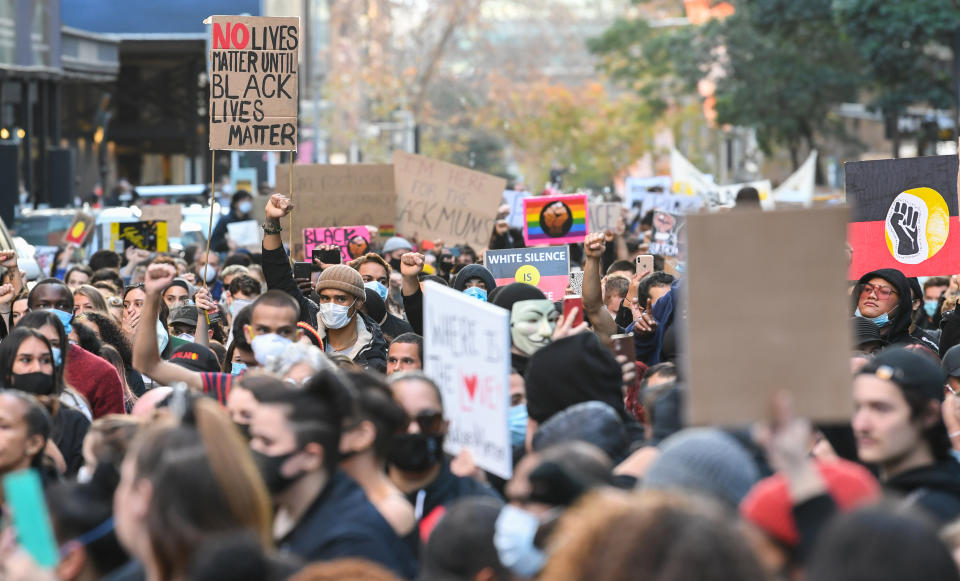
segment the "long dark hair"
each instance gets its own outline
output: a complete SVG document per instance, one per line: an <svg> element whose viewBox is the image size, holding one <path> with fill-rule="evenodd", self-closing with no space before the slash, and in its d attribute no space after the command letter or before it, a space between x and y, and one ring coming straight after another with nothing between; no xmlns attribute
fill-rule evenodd
<svg viewBox="0 0 960 581"><path fill-rule="evenodd" d="M59 366L54 361L54 376L58 387L56 393L59 394L65 384L63 377L64 369L68 354L69 349L69 345L64 325L59 316L48 310L38 310L25 313L18 323L18 327L24 327L38 330L42 327L49 325L55 329L58 335L59 348L61 353L61 360ZM52 344L51 349L52 355Z"/></svg>
<svg viewBox="0 0 960 581"><path fill-rule="evenodd" d="M35 338L41 341L48 348L52 360L53 354L51 345L44 335L30 325L18 325L12 333L0 343L0 382L7 387L13 387L12 369L21 344L28 338ZM54 389L50 395L57 396L63 391L63 365L57 366L54 361ZM21 323L26 322L29 315L46 314L50 315L59 326L60 333L66 341L62 325L56 315L42 311L36 311L27 314L21 319ZM40 326L48 323L44 321Z"/></svg>
<svg viewBox="0 0 960 581"><path fill-rule="evenodd" d="M88 320L96 325L100 331L99 337L102 342L112 346L119 352L125 366L132 367L132 347L129 341L121 330L120 326L116 323L112 317L96 312L88 312L77 315L75 321L81 324L84 319Z"/></svg>

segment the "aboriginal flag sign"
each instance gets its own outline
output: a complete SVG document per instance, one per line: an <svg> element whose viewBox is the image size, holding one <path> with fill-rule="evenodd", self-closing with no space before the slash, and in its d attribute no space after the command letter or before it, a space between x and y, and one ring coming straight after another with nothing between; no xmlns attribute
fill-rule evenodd
<svg viewBox="0 0 960 581"><path fill-rule="evenodd" d="M853 281L868 272L881 268L896 268L909 277L943 275L960 272L960 226L957 189L958 157L950 155L893 160L854 162L845 164L846 197L851 208L851 221L848 226L848 241L852 249L849 277Z"/></svg>

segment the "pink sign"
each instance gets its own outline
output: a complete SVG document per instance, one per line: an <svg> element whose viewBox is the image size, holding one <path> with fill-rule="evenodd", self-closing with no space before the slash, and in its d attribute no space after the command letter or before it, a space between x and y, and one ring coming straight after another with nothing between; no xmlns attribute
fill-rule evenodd
<svg viewBox="0 0 960 581"><path fill-rule="evenodd" d="M366 226L351 226L347 227L311 228L303 228L304 250L304 258L309 260L315 247L322 244L336 245L340 247L343 263L348 262L365 254L369 251L370 233Z"/></svg>

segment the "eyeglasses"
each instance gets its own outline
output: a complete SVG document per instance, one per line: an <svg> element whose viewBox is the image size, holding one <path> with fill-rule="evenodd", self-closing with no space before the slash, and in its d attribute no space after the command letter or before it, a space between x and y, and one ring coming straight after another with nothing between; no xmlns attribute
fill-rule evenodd
<svg viewBox="0 0 960 581"><path fill-rule="evenodd" d="M863 285L861 292L861 296L870 294L871 293L875 293L878 298L882 300L887 300L892 294L898 294L897 291L889 287L880 285L876 285L869 283Z"/></svg>
<svg viewBox="0 0 960 581"><path fill-rule="evenodd" d="M442 431L443 421L443 416L442 412L431 410L424 410L416 414L414 418L410 419L410 422L415 422L418 426L421 433L436 434Z"/></svg>

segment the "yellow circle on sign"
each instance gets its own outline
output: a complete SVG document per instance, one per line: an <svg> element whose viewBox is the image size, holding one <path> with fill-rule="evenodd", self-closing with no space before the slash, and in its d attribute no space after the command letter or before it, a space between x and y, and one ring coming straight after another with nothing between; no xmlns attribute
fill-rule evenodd
<svg viewBox="0 0 960 581"><path fill-rule="evenodd" d="M515 281L533 285L538 285L540 278L540 274L537 268L531 265L524 265L517 270L515 274Z"/></svg>
<svg viewBox="0 0 960 581"><path fill-rule="evenodd" d="M82 222L78 222L74 227L71 232L71 237L77 238L84 232L86 224Z"/></svg>

